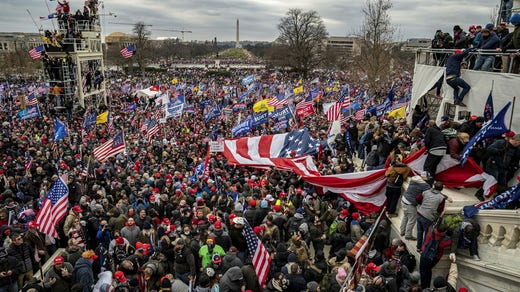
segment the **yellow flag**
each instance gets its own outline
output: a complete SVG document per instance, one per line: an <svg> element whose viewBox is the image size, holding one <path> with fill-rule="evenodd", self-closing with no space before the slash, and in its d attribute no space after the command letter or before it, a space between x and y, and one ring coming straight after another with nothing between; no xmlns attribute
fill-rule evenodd
<svg viewBox="0 0 520 292"><path fill-rule="evenodd" d="M338 92L339 91L339 87L335 84L333 88L334 93L335 92Z"/></svg>
<svg viewBox="0 0 520 292"><path fill-rule="evenodd" d="M299 85L303 84L303 80L301 77L299 81L298 80L298 85Z"/></svg>
<svg viewBox="0 0 520 292"><path fill-rule="evenodd" d="M178 80L179 79L175 78L171 80L171 82L173 85L178 84Z"/></svg>
<svg viewBox="0 0 520 292"><path fill-rule="evenodd" d="M390 111L388 115L389 117L393 117L398 119L405 118L405 114L406 106L403 106L403 107Z"/></svg>
<svg viewBox="0 0 520 292"><path fill-rule="evenodd" d="M274 111L274 107L268 105L268 103L269 99L265 99L255 103L253 106L253 111L256 113L260 112L267 111L271 112Z"/></svg>
<svg viewBox="0 0 520 292"><path fill-rule="evenodd" d="M303 92L303 86L298 86L300 87L297 87L293 89L293 93L296 95Z"/></svg>
<svg viewBox="0 0 520 292"><path fill-rule="evenodd" d="M107 122L108 120L108 116L109 112L107 111L104 112L96 116L96 124L102 124Z"/></svg>

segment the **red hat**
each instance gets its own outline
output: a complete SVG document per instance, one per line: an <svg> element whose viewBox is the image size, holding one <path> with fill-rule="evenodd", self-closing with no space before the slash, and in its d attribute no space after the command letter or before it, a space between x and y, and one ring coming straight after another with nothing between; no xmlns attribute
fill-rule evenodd
<svg viewBox="0 0 520 292"><path fill-rule="evenodd" d="M259 234L262 232L263 228L263 226L259 225L261 226L255 226L253 229L254 233L258 235Z"/></svg>
<svg viewBox="0 0 520 292"><path fill-rule="evenodd" d="M281 197L287 197L287 193L283 192L282 192L278 195Z"/></svg>
<svg viewBox="0 0 520 292"><path fill-rule="evenodd" d="M256 200L251 199L249 202L249 206L254 207L252 208L256 207Z"/></svg>
<svg viewBox="0 0 520 292"><path fill-rule="evenodd" d="M197 218L193 218L192 223L192 225L198 225L198 219Z"/></svg>
<svg viewBox="0 0 520 292"><path fill-rule="evenodd" d="M204 203L204 199L199 199L197 202L197 206L202 207L200 206L204 206L205 202Z"/></svg>
<svg viewBox="0 0 520 292"><path fill-rule="evenodd" d="M233 219L237 217L237 215L233 213L231 213L228 218L229 218L230 224L232 225L234 224Z"/></svg>
<svg viewBox="0 0 520 292"><path fill-rule="evenodd" d="M157 187L153 189L153 193L159 193L160 192L159 187L158 189Z"/></svg>
<svg viewBox="0 0 520 292"><path fill-rule="evenodd" d="M349 212L348 214L348 210L344 209L342 209L340 213L340 216L344 217L348 216Z"/></svg>
<svg viewBox="0 0 520 292"><path fill-rule="evenodd" d="M167 174L166 175L167 180L168 179L172 179L174 177L169 173Z"/></svg>
<svg viewBox="0 0 520 292"><path fill-rule="evenodd" d="M208 221L212 222L216 221L216 217L215 214L210 214L208 217Z"/></svg>
<svg viewBox="0 0 520 292"><path fill-rule="evenodd" d="M64 258L61 256L57 256L53 261L53 262L55 265L58 264L63 264L64 262Z"/></svg>
<svg viewBox="0 0 520 292"><path fill-rule="evenodd" d="M279 205L273 205L272 208L275 212L279 212L281 208L280 207Z"/></svg>
<svg viewBox="0 0 520 292"><path fill-rule="evenodd" d="M170 179L166 179L166 183L172 183L172 180Z"/></svg>
<svg viewBox="0 0 520 292"><path fill-rule="evenodd" d="M375 263L372 262L370 263L366 266L365 270L367 273L368 274L372 274L372 272L378 272L380 271L380 267L375 264Z"/></svg>
<svg viewBox="0 0 520 292"><path fill-rule="evenodd" d="M218 221L217 220L214 224L214 228L217 229L221 229L222 227L222 222Z"/></svg>
<svg viewBox="0 0 520 292"><path fill-rule="evenodd" d="M170 225L170 220L168 218L164 218L162 221L162 223L164 223L166 225Z"/></svg>
<svg viewBox="0 0 520 292"><path fill-rule="evenodd" d="M122 271L116 271L114 275L114 278L119 282L125 282L127 279Z"/></svg>
<svg viewBox="0 0 520 292"><path fill-rule="evenodd" d="M455 51L454 49L454 54L458 54L463 52L465 50L460 49L456 49Z"/></svg>
<svg viewBox="0 0 520 292"><path fill-rule="evenodd" d="M514 137L516 134L514 131L510 131L506 133L505 136L505 137L510 138Z"/></svg>
<svg viewBox="0 0 520 292"><path fill-rule="evenodd" d="M161 176L161 174L157 172L157 174L156 172L154 176L157 178L160 178Z"/></svg>
<svg viewBox="0 0 520 292"><path fill-rule="evenodd" d="M302 189L300 188L296 188L296 192L297 194L302 193Z"/></svg>
<svg viewBox="0 0 520 292"><path fill-rule="evenodd" d="M30 228L34 227L38 227L40 225L34 221L32 221L28 223L28 227Z"/></svg>
<svg viewBox="0 0 520 292"><path fill-rule="evenodd" d="M359 220L360 216L361 215L357 212L353 212L355 213L352 213L352 218L357 221Z"/></svg>
<svg viewBox="0 0 520 292"><path fill-rule="evenodd" d="M136 242L135 246L137 250L142 250L143 248L143 243L141 242Z"/></svg>
<svg viewBox="0 0 520 292"><path fill-rule="evenodd" d="M116 244L124 244L124 238L121 236L117 237L115 240Z"/></svg>
<svg viewBox="0 0 520 292"><path fill-rule="evenodd" d="M80 206L77 205L72 208L73 212L80 213L84 212L83 211Z"/></svg>
<svg viewBox="0 0 520 292"><path fill-rule="evenodd" d="M479 118L475 115L471 115L473 116L470 116L469 120L472 121L478 120L476 119Z"/></svg>

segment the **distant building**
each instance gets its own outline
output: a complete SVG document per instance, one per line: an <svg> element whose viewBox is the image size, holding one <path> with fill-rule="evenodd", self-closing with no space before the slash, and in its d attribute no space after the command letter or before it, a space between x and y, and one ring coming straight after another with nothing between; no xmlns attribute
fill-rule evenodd
<svg viewBox="0 0 520 292"><path fill-rule="evenodd" d="M427 48L431 46L431 39L427 38L412 38L407 40L402 48L402 50L409 51L413 51L420 48Z"/></svg>
<svg viewBox="0 0 520 292"><path fill-rule="evenodd" d="M9 32L0 32L0 53L15 52L18 50L28 51L32 48L37 46L43 43L42 39L40 34L36 33Z"/></svg>
<svg viewBox="0 0 520 292"><path fill-rule="evenodd" d="M132 35L120 32L113 32L105 37L105 42L107 46L109 46L113 44L116 45L123 47L127 46L135 42L136 37Z"/></svg>
<svg viewBox="0 0 520 292"><path fill-rule="evenodd" d="M335 53L347 56L355 56L361 54L361 43L360 38L356 37L350 37L330 36L326 41L326 45L327 49L334 51Z"/></svg>

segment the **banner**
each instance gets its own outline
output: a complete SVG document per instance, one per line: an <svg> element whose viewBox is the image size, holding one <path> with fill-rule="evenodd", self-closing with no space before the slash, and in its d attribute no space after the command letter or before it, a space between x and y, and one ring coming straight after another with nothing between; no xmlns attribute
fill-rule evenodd
<svg viewBox="0 0 520 292"><path fill-rule="evenodd" d="M247 76L242 79L242 84L245 86L249 85L251 83L255 80L255 78L254 74L252 74Z"/></svg>
<svg viewBox="0 0 520 292"><path fill-rule="evenodd" d="M297 107L296 110L296 115L301 118L311 115L315 113L314 107L312 103L308 103L306 106L302 107Z"/></svg>
<svg viewBox="0 0 520 292"><path fill-rule="evenodd" d="M171 103L166 107L165 108L165 119L167 119L173 117L177 117L181 116L184 108L184 103L176 105L172 103Z"/></svg>
<svg viewBox="0 0 520 292"><path fill-rule="evenodd" d="M251 120L247 119L246 120L232 128L231 130L234 137L240 136L251 131Z"/></svg>
<svg viewBox="0 0 520 292"><path fill-rule="evenodd" d="M259 126L264 123L268 123L268 117L269 113L266 111L263 112L254 114L253 113L252 118L251 127L254 128L258 127Z"/></svg>
<svg viewBox="0 0 520 292"><path fill-rule="evenodd" d="M258 112L267 111L271 112L274 111L274 107L268 105L268 103L269 99L265 99L255 103L253 106L253 112L258 113Z"/></svg>
<svg viewBox="0 0 520 292"><path fill-rule="evenodd" d="M33 118L38 117L42 116L41 115L38 104L35 106L31 106L26 108L26 109L19 111L17 115L20 120L24 120Z"/></svg>
<svg viewBox="0 0 520 292"><path fill-rule="evenodd" d="M276 122L284 121L288 120L292 118L292 113L289 107L287 106L284 107L284 108L277 110L274 111L270 113L270 117Z"/></svg>

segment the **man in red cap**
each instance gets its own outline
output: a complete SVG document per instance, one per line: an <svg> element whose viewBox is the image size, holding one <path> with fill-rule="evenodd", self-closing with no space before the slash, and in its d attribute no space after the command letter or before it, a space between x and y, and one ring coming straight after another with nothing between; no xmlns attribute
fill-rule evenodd
<svg viewBox="0 0 520 292"><path fill-rule="evenodd" d="M47 252L45 242L45 235L38 230L39 225L34 221L28 222L28 231L24 237L24 241L30 245L32 249L36 251L37 256L35 255L37 262L45 263L47 259Z"/></svg>
<svg viewBox="0 0 520 292"><path fill-rule="evenodd" d="M65 262L64 258L61 256L56 256L53 261L54 265L52 268L48 269L45 274L43 283L45 288L52 289L52 291L61 292L69 292L74 282L72 278L73 266L69 262Z"/></svg>
<svg viewBox="0 0 520 292"><path fill-rule="evenodd" d="M257 226L258 226L257 222L255 222L256 215L258 211L256 207L257 203L256 204L256 200L252 199L248 201L248 206L244 214L244 216L245 218L252 227Z"/></svg>
<svg viewBox="0 0 520 292"><path fill-rule="evenodd" d="M122 261L131 255L135 253L135 247L130 244L126 239L121 236L117 236L110 244L111 248L113 245L112 251L111 253L109 249L109 253L113 256L113 261L116 268Z"/></svg>
<svg viewBox="0 0 520 292"><path fill-rule="evenodd" d="M74 224L75 219L76 220L80 220L83 211L80 206L76 205L75 206L71 208L68 215L65 220L65 222L63 228L64 234L69 234L69 231Z"/></svg>

